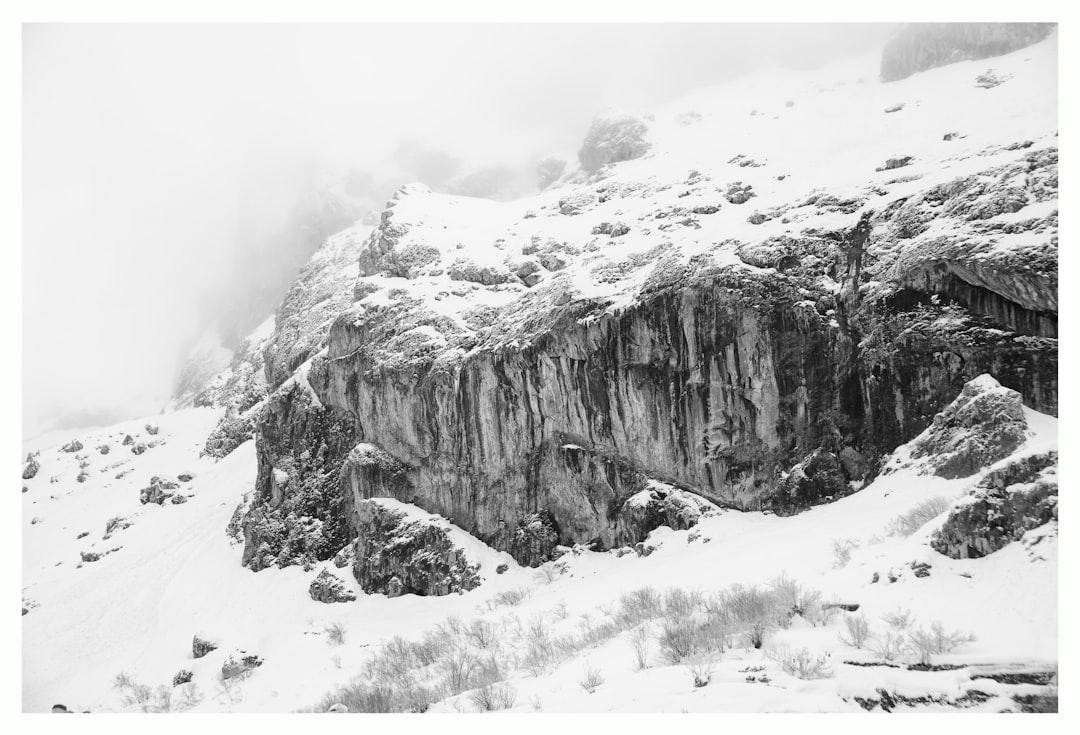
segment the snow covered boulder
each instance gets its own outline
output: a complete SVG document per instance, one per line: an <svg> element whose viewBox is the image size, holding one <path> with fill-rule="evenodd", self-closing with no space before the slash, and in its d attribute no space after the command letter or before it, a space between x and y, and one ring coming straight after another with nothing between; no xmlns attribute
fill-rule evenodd
<svg viewBox="0 0 1080 735"><path fill-rule="evenodd" d="M40 463L37 461L38 453L28 453L26 461L22 475L22 479L31 479L35 477L40 468Z"/></svg>
<svg viewBox="0 0 1080 735"><path fill-rule="evenodd" d="M343 580L324 568L312 582L309 588L309 593L313 600L325 603L349 602L357 599L355 594L348 590Z"/></svg>
<svg viewBox="0 0 1080 735"><path fill-rule="evenodd" d="M967 383L957 398L934 418L932 424L909 444L910 458L923 461L924 471L949 479L971 476L981 469L1010 455L1026 440L1028 427L1019 392L1001 386L991 375L983 374Z"/></svg>
<svg viewBox="0 0 1080 735"><path fill-rule="evenodd" d="M457 542L464 533L452 527L445 519L391 499L380 498L360 501L356 508L358 535L355 546L354 576L364 590L394 596L409 593L425 596L438 596L473 589L480 585L479 566L468 558Z"/></svg>
<svg viewBox="0 0 1080 735"><path fill-rule="evenodd" d="M591 173L608 164L639 158L649 151L651 145L646 139L648 125L644 118L626 112L608 111L594 118L581 148L578 152L578 157L584 170Z"/></svg>
<svg viewBox="0 0 1080 735"><path fill-rule="evenodd" d="M626 500L619 511L617 530L618 544L631 543L645 539L651 531L661 526L667 526L675 530L686 530L696 525L704 513L717 508L714 504L695 494L655 480L650 480L648 488L637 493Z"/></svg>
<svg viewBox="0 0 1080 735"><path fill-rule="evenodd" d="M993 553L1013 541L1019 540L1026 532L1058 519L1058 481L1057 476L1058 452L1052 451L1017 459L989 473L975 485L968 497L961 501L931 538L931 546L940 553L953 558L978 558Z"/></svg>
<svg viewBox="0 0 1080 735"><path fill-rule="evenodd" d="M60 449L61 452L70 453L81 451L83 449L83 445L78 439L73 439L72 441L62 446Z"/></svg>

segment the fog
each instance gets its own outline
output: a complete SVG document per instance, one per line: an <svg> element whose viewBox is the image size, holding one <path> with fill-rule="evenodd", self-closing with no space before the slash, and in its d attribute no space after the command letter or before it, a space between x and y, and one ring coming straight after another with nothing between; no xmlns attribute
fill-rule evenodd
<svg viewBox="0 0 1080 735"><path fill-rule="evenodd" d="M23 36L23 438L54 428L100 425L160 411L168 400L182 355L228 304L258 288L277 289L250 267L283 246L280 231L300 195L320 170L351 170L375 200L411 176L437 187L470 171L499 167L519 194L531 185L520 175L552 151L573 156L594 113L606 106L649 107L764 65L808 66L881 47L891 27L882 24L776 25L192 25L26 25Z"/></svg>

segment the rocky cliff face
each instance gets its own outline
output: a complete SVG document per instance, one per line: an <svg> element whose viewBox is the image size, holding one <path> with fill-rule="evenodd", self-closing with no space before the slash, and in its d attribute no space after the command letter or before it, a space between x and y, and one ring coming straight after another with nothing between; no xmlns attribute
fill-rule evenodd
<svg viewBox="0 0 1080 735"><path fill-rule="evenodd" d="M853 491L878 471L883 457L924 430L972 378L987 372L1040 412L1057 412L1057 159L1054 134L1042 117L1032 124L1033 140L954 147L936 137L901 175L877 167L877 152L829 185L808 190L765 158L678 152L707 114L656 121L657 153L652 159L588 161L568 185L520 202L496 203L434 194L424 186L402 189L360 250L356 281L317 278L329 293L302 287L281 306L278 329L266 375L274 392L258 422L259 487L245 524L245 562L255 567L329 557L357 537L370 544L375 525L360 512L368 498L393 498L445 517L490 545L534 566L551 557L557 544L591 543L604 549L640 541L659 521L678 525L694 514L663 510L674 496L699 513L711 505L792 513ZM673 490L644 507L639 500L658 482ZM712 165L688 171L666 162L690 159Z"/></svg>
<svg viewBox="0 0 1080 735"><path fill-rule="evenodd" d="M881 79L886 82L903 79L915 73L955 62L999 56L1025 47L1042 40L1056 28L1055 23L915 23L903 25L893 33L886 45L881 64Z"/></svg>

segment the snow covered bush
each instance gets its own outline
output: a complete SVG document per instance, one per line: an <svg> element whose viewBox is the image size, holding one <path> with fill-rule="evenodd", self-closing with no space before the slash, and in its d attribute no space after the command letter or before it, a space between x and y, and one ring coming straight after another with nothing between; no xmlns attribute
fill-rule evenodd
<svg viewBox="0 0 1080 735"><path fill-rule="evenodd" d="M948 510L952 506L942 497L938 496L929 499L919 504L907 512L895 517L887 529L887 534L894 536L909 537L927 523Z"/></svg>
<svg viewBox="0 0 1080 735"><path fill-rule="evenodd" d="M793 651L789 646L784 645L765 649L765 657L779 664L785 673L804 680L824 679L832 676L832 670L828 667L824 656L815 656L806 647Z"/></svg>

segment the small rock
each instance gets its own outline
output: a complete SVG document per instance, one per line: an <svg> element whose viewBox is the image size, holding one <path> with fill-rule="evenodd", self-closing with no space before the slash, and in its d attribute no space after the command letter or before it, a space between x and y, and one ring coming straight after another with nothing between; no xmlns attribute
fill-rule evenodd
<svg viewBox="0 0 1080 735"><path fill-rule="evenodd" d="M40 468L40 464L37 460L38 453L28 453L22 476L22 479L31 479L35 477Z"/></svg>
<svg viewBox="0 0 1080 735"><path fill-rule="evenodd" d="M126 435L122 442L122 446L127 446L133 444L135 439L130 435Z"/></svg>
<svg viewBox="0 0 1080 735"><path fill-rule="evenodd" d="M193 675L190 670L182 669L175 674L172 681L174 687L190 682L192 679Z"/></svg>
<svg viewBox="0 0 1080 735"><path fill-rule="evenodd" d="M132 453L136 455L140 455L145 452L147 448L145 444L140 442L134 445L131 449Z"/></svg>
<svg viewBox="0 0 1080 735"><path fill-rule="evenodd" d="M80 555L83 562L96 562L101 558L101 554L94 552L80 552Z"/></svg>
<svg viewBox="0 0 1080 735"><path fill-rule="evenodd" d="M190 482L194 477L194 475L190 473L182 473L178 475L178 480L181 482Z"/></svg>
<svg viewBox="0 0 1080 735"><path fill-rule="evenodd" d="M34 516L31 520L31 525L35 525L40 523L44 520L40 517Z"/></svg>
<svg viewBox="0 0 1080 735"><path fill-rule="evenodd" d="M101 455L105 455L109 454L110 450L110 445L106 444L102 444L97 449Z"/></svg>
<svg viewBox="0 0 1080 735"><path fill-rule="evenodd" d="M89 535L89 531L84 531L77 535L77 539L81 539Z"/></svg>
<svg viewBox="0 0 1080 735"><path fill-rule="evenodd" d="M146 424L144 427L148 434L153 435L157 435L159 431L158 427L150 425L151 424Z"/></svg>
<svg viewBox="0 0 1080 735"><path fill-rule="evenodd" d="M504 573L509 570L509 565L504 563L505 564L499 564L496 568L496 573L500 575Z"/></svg>
<svg viewBox="0 0 1080 735"><path fill-rule="evenodd" d="M89 474L85 470L81 470L77 477L77 482L82 483L89 479Z"/></svg>
<svg viewBox="0 0 1080 735"><path fill-rule="evenodd" d="M188 498L182 495L175 495L170 498L170 502L177 505L182 504L187 502Z"/></svg>
<svg viewBox="0 0 1080 735"><path fill-rule="evenodd" d="M63 445L60 449L61 452L72 453L83 450L83 445L78 439L74 439L67 444Z"/></svg>
<svg viewBox="0 0 1080 735"><path fill-rule="evenodd" d="M886 107L884 111L886 113L893 113L904 109L905 105L904 103L900 103L887 107Z"/></svg>

